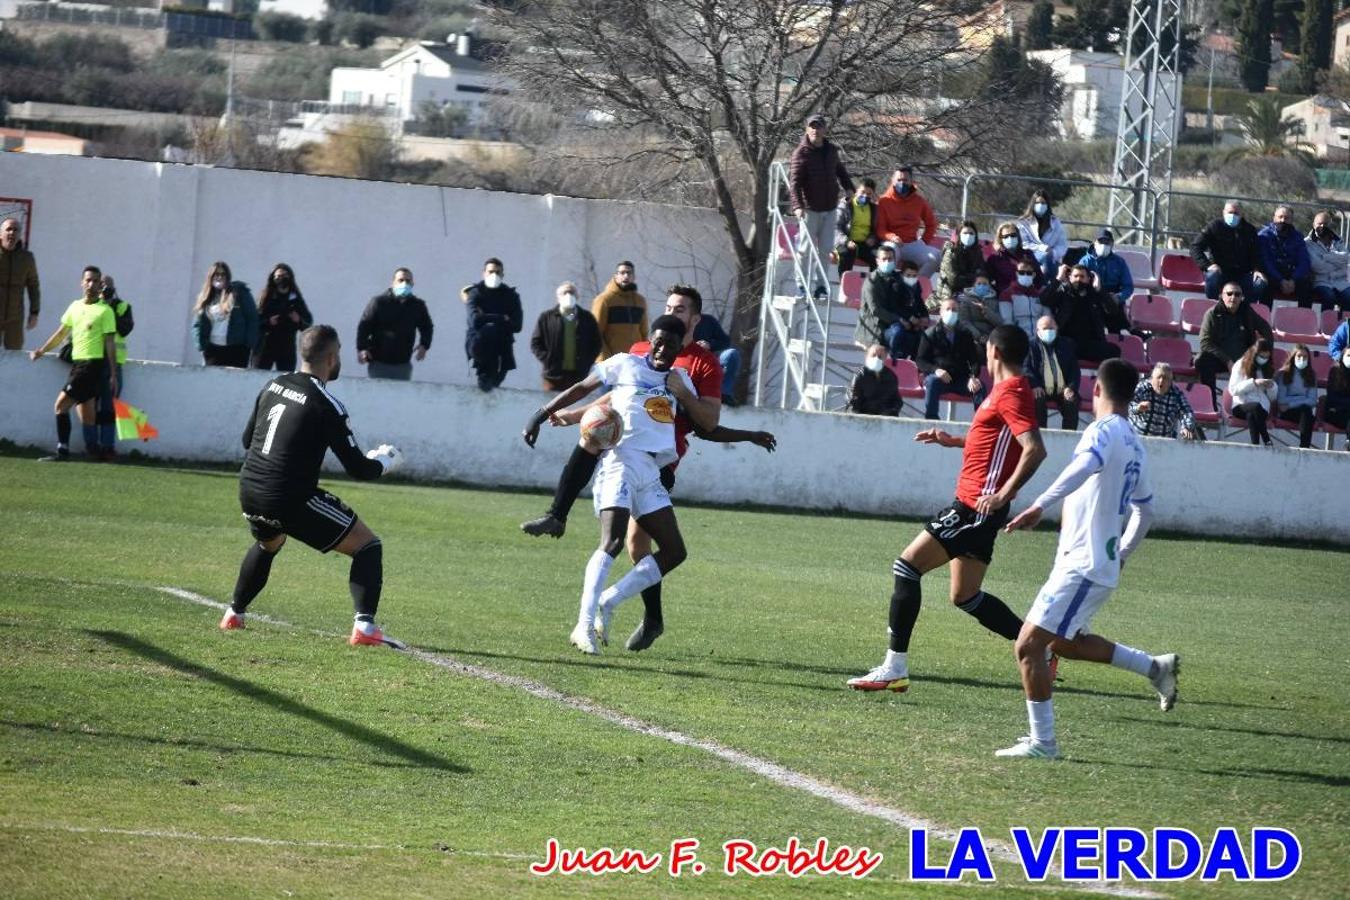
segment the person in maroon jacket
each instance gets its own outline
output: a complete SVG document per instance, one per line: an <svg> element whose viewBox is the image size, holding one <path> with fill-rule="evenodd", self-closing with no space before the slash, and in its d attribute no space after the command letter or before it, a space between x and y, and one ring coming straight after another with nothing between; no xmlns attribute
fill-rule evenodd
<svg viewBox="0 0 1350 900"><path fill-rule="evenodd" d="M791 154L789 182L793 215L798 219L797 248L806 282L797 286L803 294L813 288L816 298L828 296L830 290L827 255L834 244L836 212L841 187L846 194L854 193L854 185L843 163L836 145L827 140L827 122L823 115L814 114L807 121L803 138ZM810 264L808 241L813 243L820 260L820 268Z"/></svg>

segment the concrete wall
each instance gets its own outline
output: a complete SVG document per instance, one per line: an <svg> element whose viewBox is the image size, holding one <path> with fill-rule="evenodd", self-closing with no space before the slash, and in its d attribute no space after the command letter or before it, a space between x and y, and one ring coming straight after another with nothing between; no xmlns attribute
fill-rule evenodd
<svg viewBox="0 0 1350 900"><path fill-rule="evenodd" d="M159 163L0 154L0 194L33 199L32 248L37 257L45 297L39 330L28 335L27 346L35 346L56 328L61 310L79 294L80 268L92 262L115 275L120 293L134 305L137 326L128 343L132 358L185 363L199 362L190 334L190 310L211 262L222 259L258 292L275 262L290 262L317 321L336 325L343 337L347 377L361 377L354 350L355 326L369 298L387 288L396 266L414 270L417 294L428 302L436 328L432 352L414 371L419 381L467 384L473 381L464 353L465 309L458 296L461 287L479 280L483 259L496 255L506 262L506 281L521 293L527 323L515 346L520 369L508 376L508 386L538 385L538 365L528 351L528 338L537 314L553 302L553 290L562 280L576 281L587 303L625 257L636 262L639 286L658 313L666 284L687 279L711 298L727 298L734 283L733 263L720 220L709 210L318 177Z"/></svg>
<svg viewBox="0 0 1350 900"><path fill-rule="evenodd" d="M750 444L722 445L695 440L680 469L677 500L697 500L915 516L932 513L950 503L961 452L913 443L914 434L929 424L922 421L739 408L723 413L727 426L774 431L780 448L772 455ZM363 448L390 441L406 452L410 476L551 490L575 437L575 430L545 428L536 450L527 449L518 435L541 398L538 393L505 389L488 394L460 386L340 379L331 386L349 408L354 430ZM1327 502L1328 492L1343 491L1350 460L1345 452L1270 450L1232 444L1196 444L1147 438L1160 527L1201 534L1330 540L1350 545L1343 503ZM256 395L267 378L260 372L132 363L125 369L125 399L146 411L163 438L139 446L150 455L213 461L242 460L241 433ZM31 363L23 354L0 351L0 436L24 444L50 446L55 438L50 404L63 383L66 368L53 358ZM1067 462L1079 434L1047 430L1048 461L1023 493L1019 509L1051 480Z"/></svg>

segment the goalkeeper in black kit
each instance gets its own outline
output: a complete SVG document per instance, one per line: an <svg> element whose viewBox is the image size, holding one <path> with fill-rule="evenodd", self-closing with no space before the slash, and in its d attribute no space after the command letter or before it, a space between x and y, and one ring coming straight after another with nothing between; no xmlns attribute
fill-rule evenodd
<svg viewBox="0 0 1350 900"><path fill-rule="evenodd" d="M382 547L379 539L344 501L318 487L319 472L327 450L331 448L349 475L359 480L375 480L402 463L402 454L389 444L362 454L351 431L345 407L325 386L340 374L340 343L336 330L325 324L306 329L300 337L301 370L273 378L260 392L242 438L247 455L240 474L240 505L256 541L244 557L231 604L220 623L221 630L243 629L247 607L266 585L273 561L290 535L325 554L333 549L352 558L349 584L356 617L349 641L351 645L378 645L385 641L375 619L382 586Z"/></svg>

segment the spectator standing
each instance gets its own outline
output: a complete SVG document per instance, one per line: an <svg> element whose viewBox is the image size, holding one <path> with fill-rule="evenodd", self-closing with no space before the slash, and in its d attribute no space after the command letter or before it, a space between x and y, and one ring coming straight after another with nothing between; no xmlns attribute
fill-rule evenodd
<svg viewBox="0 0 1350 900"><path fill-rule="evenodd" d="M230 268L224 261L216 261L209 270L194 306L193 334L196 346L202 354L204 365L247 368L259 335L259 319L254 299L246 283L233 280Z"/></svg>
<svg viewBox="0 0 1350 900"><path fill-rule="evenodd" d="M33 254L24 247L21 237L20 223L15 218L8 218L0 222L0 311L3 315L3 345L5 349L18 350L23 348L23 331L36 329L40 308L40 287L37 266ZM23 298L26 290L28 298L28 311L25 317Z"/></svg>
<svg viewBox="0 0 1350 900"><path fill-rule="evenodd" d="M999 308L1000 301L995 293L987 275L981 272L976 278L972 286L958 295L960 322L973 333L982 347L995 327L1004 323Z"/></svg>
<svg viewBox="0 0 1350 900"><path fill-rule="evenodd" d="M1040 300L1046 311L1052 314L1059 325L1059 332L1072 340L1079 359L1099 363L1106 359L1121 357L1121 347L1106 340L1108 304L1115 306L1105 295L1092 286L1090 272L1081 263L1068 271L1068 281L1055 281L1042 293Z"/></svg>
<svg viewBox="0 0 1350 900"><path fill-rule="evenodd" d="M879 344L874 344L867 349L862 370L855 374L850 385L849 398L844 411L867 415L896 416L900 414L902 402L898 392L898 381L895 375L885 364L887 349Z"/></svg>
<svg viewBox="0 0 1350 900"><path fill-rule="evenodd" d="M1219 372L1226 372L1261 338L1273 340L1271 328L1244 297L1242 287L1234 281L1223 286L1219 303L1207 311L1202 321L1200 332L1200 352L1194 362L1201 382L1210 387L1217 397L1216 379Z"/></svg>
<svg viewBox="0 0 1350 900"><path fill-rule="evenodd" d="M1219 299L1222 287L1229 282L1237 282L1250 302L1261 302L1267 295L1268 286L1261 268L1260 252L1256 227L1247 222L1237 200L1228 200L1221 216L1208 224L1200 233L1192 246L1192 258L1204 274L1205 293L1209 299Z"/></svg>
<svg viewBox="0 0 1350 900"><path fill-rule="evenodd" d="M423 361L431 345L433 332L433 324L425 302L414 295L414 277L410 269L402 267L395 270L390 287L369 301L358 323L356 339L357 358L360 363L368 365L368 377L407 381L411 379L413 368L411 360Z"/></svg>
<svg viewBox="0 0 1350 900"><path fill-rule="evenodd" d="M542 366L542 388L551 392L560 392L580 382L588 373L598 357L601 345L600 332L594 316L588 311L578 306L576 284L564 281L555 291L555 305L539 315L530 342L531 350Z"/></svg>
<svg viewBox="0 0 1350 900"><path fill-rule="evenodd" d="M504 265L500 259L493 257L485 261L482 280L467 289L468 318L466 333L466 352L477 374L477 383L480 390L490 391L501 385L507 373L516 367L513 349L514 337L523 328L523 308L517 291L504 283Z"/></svg>
<svg viewBox="0 0 1350 900"><path fill-rule="evenodd" d="M840 200L836 211L834 251L836 255L838 272L841 276L857 265L866 265L869 270L874 270L876 264L874 251L878 242L873 230L876 194L874 178L863 178L853 196L846 195Z"/></svg>
<svg viewBox="0 0 1350 900"><path fill-rule="evenodd" d="M1140 435L1176 438L1180 427L1180 438L1187 440L1196 440L1202 436L1194 418L1194 413L1184 393L1175 385L1172 367L1165 361L1154 364L1150 379L1141 379L1135 390L1129 409L1129 418L1132 425Z"/></svg>
<svg viewBox="0 0 1350 900"><path fill-rule="evenodd" d="M646 340L648 336L648 318L647 301L637 289L634 264L626 260L618 264L614 275L601 293L593 299L591 310L600 330L602 344L599 359L603 360L617 353L625 353L635 343Z"/></svg>
<svg viewBox="0 0 1350 900"><path fill-rule="evenodd" d="M1112 299L1123 312L1134 291L1134 284L1132 274L1126 261L1114 253L1114 237L1111 229L1103 228L1099 233L1091 248L1080 258L1079 264L1084 265L1092 275L1098 289Z"/></svg>
<svg viewBox="0 0 1350 900"><path fill-rule="evenodd" d="M1019 260L1015 272L1015 280L999 294L1000 301L1007 301L1010 305L1011 324L1015 324L1027 334L1030 341L1035 341L1036 322L1045 313L1040 299L1045 288L1036 284L1041 272L1032 260Z"/></svg>
<svg viewBox="0 0 1350 900"><path fill-rule="evenodd" d="M738 405L733 395L741 363L740 350L733 346L730 338L718 319L710 313L702 313L697 319L697 323L694 328L694 342L715 355L722 369L722 392L721 397L723 405L729 407Z"/></svg>
<svg viewBox="0 0 1350 900"><path fill-rule="evenodd" d="M1283 205L1276 208L1272 221L1258 232L1258 245L1260 249L1263 270L1270 289L1270 296L1281 295L1292 297L1302 308L1311 308L1313 296L1313 277L1308 247L1303 234L1292 224L1292 209Z"/></svg>
<svg viewBox="0 0 1350 900"><path fill-rule="evenodd" d="M1071 339L1059 337L1056 321L1053 316L1044 315L1037 321L1037 338L1030 343L1024 371L1032 386L1038 424L1042 428L1046 427L1048 419L1048 407L1053 404L1060 413L1063 430L1077 431L1080 399L1078 392L1080 373L1076 352Z"/></svg>
<svg viewBox="0 0 1350 900"><path fill-rule="evenodd" d="M1314 217L1313 228L1306 239L1313 280L1313 294L1325 309L1335 306L1342 311L1350 309L1350 275L1347 270L1350 265L1350 255L1343 240L1332 227L1330 212L1322 211Z"/></svg>
<svg viewBox="0 0 1350 900"><path fill-rule="evenodd" d="M932 301L935 305L948 297L957 296L975 283L977 274L985 274L985 259L979 244L977 227L973 221L967 220L943 247L939 268L939 277Z"/></svg>
<svg viewBox="0 0 1350 900"><path fill-rule="evenodd" d="M1053 213L1048 194L1041 189L1033 193L1023 214L1016 223L1021 241L1021 246L1032 253L1045 278L1050 278L1064 257L1068 247L1067 234L1061 222Z"/></svg>
<svg viewBox="0 0 1350 900"><path fill-rule="evenodd" d="M1235 364L1230 375L1228 389L1232 398L1231 411L1234 416L1247 422L1252 445L1260 443L1270 447L1272 443L1267 427L1271 406L1277 395L1277 386L1274 379L1274 368L1271 356L1273 345L1269 339L1261 338L1256 341Z"/></svg>
<svg viewBox="0 0 1350 900"><path fill-rule="evenodd" d="M116 324L112 308L100 300L102 273L96 266L87 266L82 272L81 285L84 297L71 303L63 315L59 327L44 344L29 354L31 360L37 360L70 336L72 362L67 382L57 396L54 408L58 440L55 454L40 461L67 461L70 457L69 446L71 425L68 413L71 406L77 407L87 454L92 461L103 459L98 437L95 402L107 381L113 378L112 391L117 392L116 375L109 366L116 356L115 344Z"/></svg>
<svg viewBox="0 0 1350 900"><path fill-rule="evenodd" d="M977 408L983 400L985 393L983 385L978 376L982 362L973 334L959 324L958 301L953 297L942 302L940 310L940 322L923 332L915 358L916 367L924 374L925 404L925 418L937 419L940 400L942 393L955 393L972 397Z"/></svg>
<svg viewBox="0 0 1350 900"><path fill-rule="evenodd" d="M841 187L846 196L854 193L854 185L841 158L838 147L827 139L827 121L823 115L814 114L807 119L804 135L790 156L789 169L789 184L793 215L798 219L797 246L807 284L797 284L802 293L813 292L816 298L828 296L830 288L827 275L824 284L814 284L819 274L814 266L809 266L808 242L813 244L823 267L834 244L836 211ZM627 345L612 352L627 351Z"/></svg>
<svg viewBox="0 0 1350 900"><path fill-rule="evenodd" d="M131 305L122 299L118 294L113 276L103 272L101 279L100 302L112 309L115 323L113 372L115 378L105 379L96 406L96 421L99 431L99 443L104 461L113 461L116 456L116 416L114 400L119 397L125 385L124 376L124 364L127 358L126 338L134 328L134 321Z"/></svg>
<svg viewBox="0 0 1350 900"><path fill-rule="evenodd" d="M298 333L313 325L313 318L300 290L292 268L287 263L278 263L273 268L259 297L260 338L252 360L252 367L265 370L276 369L283 372L296 371L296 346Z"/></svg>
<svg viewBox="0 0 1350 900"><path fill-rule="evenodd" d="M878 239L893 244L896 248L898 261L913 261L919 266L920 277L927 277L937 269L939 261L938 249L926 243L937 235L938 223L932 207L920 193L914 183L912 167L903 165L893 173L891 188L878 199L875 232Z"/></svg>
<svg viewBox="0 0 1350 900"><path fill-rule="evenodd" d="M1315 374L1311 367L1311 352L1306 345L1298 343L1277 374L1276 381L1277 392L1276 399L1279 417L1299 422L1299 448L1310 448L1312 434L1315 423L1318 392Z"/></svg>
<svg viewBox="0 0 1350 900"><path fill-rule="evenodd" d="M1338 428L1345 429L1350 426L1350 349L1345 349L1336 359L1336 363L1328 374L1324 412L1324 420ZM1347 439L1346 450L1350 450L1350 439Z"/></svg>
<svg viewBox="0 0 1350 900"><path fill-rule="evenodd" d="M985 262L985 269L997 293L1002 295L1005 290L1015 283L1020 264L1024 261L1030 263L1035 270L1033 285L1040 286L1046 280L1033 254L1022 247L1020 231L1015 223L1005 223L997 229L994 251Z"/></svg>

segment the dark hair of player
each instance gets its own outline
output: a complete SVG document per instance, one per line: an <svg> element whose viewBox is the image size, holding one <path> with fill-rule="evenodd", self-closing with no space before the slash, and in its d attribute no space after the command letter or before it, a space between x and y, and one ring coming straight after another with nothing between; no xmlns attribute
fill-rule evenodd
<svg viewBox="0 0 1350 900"><path fill-rule="evenodd" d="M667 292L667 296L672 295L677 295L686 298L689 302L693 312L697 314L701 315L702 305L703 301L701 295L697 289L689 285L681 284L677 283L670 286Z"/></svg>
<svg viewBox="0 0 1350 900"><path fill-rule="evenodd" d="M1102 392L1113 404L1122 404L1129 403L1133 397L1140 375L1134 365L1124 359L1115 358L1104 360L1098 368L1097 381L1102 386Z"/></svg>
<svg viewBox="0 0 1350 900"><path fill-rule="evenodd" d="M674 315L662 315L652 322L650 331L653 333L661 331L674 336L682 341L686 333L685 323Z"/></svg>
<svg viewBox="0 0 1350 900"><path fill-rule="evenodd" d="M491 257L485 260L484 267L486 269L490 265L494 264L501 269L503 275L504 273L504 265L501 260L495 257Z"/></svg>
<svg viewBox="0 0 1350 900"><path fill-rule="evenodd" d="M301 333L299 345L299 353L302 360L307 364L314 365L323 359L326 355L337 343L339 339L338 332L331 325L313 325Z"/></svg>
<svg viewBox="0 0 1350 900"><path fill-rule="evenodd" d="M88 265L83 268L81 274L83 275L87 273L92 272L101 277L103 273L99 267L92 265Z"/></svg>
<svg viewBox="0 0 1350 900"><path fill-rule="evenodd" d="M1017 325L1006 324L995 327L988 337L989 342L998 352L1000 358L1007 365L1021 367L1025 360L1029 351L1029 340L1025 332Z"/></svg>
<svg viewBox="0 0 1350 900"><path fill-rule="evenodd" d="M616 267L616 269L626 267L633 271L635 273L636 269L635 265L631 261L627 260L621 260Z"/></svg>

